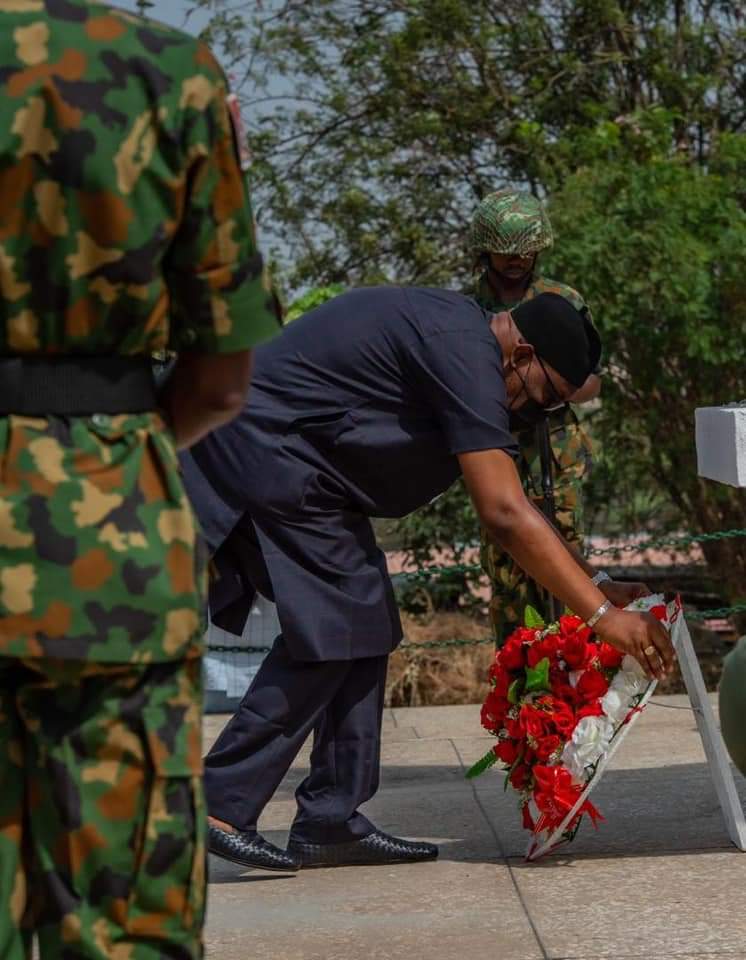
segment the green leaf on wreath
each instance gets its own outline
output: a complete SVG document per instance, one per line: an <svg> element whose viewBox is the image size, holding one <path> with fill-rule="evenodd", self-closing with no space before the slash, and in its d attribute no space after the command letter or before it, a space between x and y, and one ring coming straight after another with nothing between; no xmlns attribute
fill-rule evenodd
<svg viewBox="0 0 746 960"><path fill-rule="evenodd" d="M546 624L538 611L530 605L527 605L524 612L524 625L528 628L535 628L542 627Z"/></svg>
<svg viewBox="0 0 746 960"><path fill-rule="evenodd" d="M520 676L510 684L508 691L508 701L512 704L518 704L524 687L524 679Z"/></svg>
<svg viewBox="0 0 746 960"><path fill-rule="evenodd" d="M491 750L472 765L466 773L464 777L471 779L480 775L496 763L498 759L493 750Z"/></svg>
<svg viewBox="0 0 746 960"><path fill-rule="evenodd" d="M526 683L525 692L528 693L546 690L551 691L549 676L550 663L549 658L545 657L533 667L525 667L526 679Z"/></svg>

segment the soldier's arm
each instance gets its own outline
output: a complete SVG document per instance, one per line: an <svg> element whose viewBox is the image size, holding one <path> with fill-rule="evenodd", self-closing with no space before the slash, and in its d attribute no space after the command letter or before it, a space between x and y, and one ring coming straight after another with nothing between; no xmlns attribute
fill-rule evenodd
<svg viewBox="0 0 746 960"><path fill-rule="evenodd" d="M242 409L250 383L251 369L251 350L236 353L208 355L188 352L181 353L161 393L160 401L175 435L177 448L184 449L194 444L208 433L233 419Z"/></svg>
<svg viewBox="0 0 746 960"><path fill-rule="evenodd" d="M180 224L166 259L165 274L170 296L172 329L171 346L180 355L162 396L180 447L189 446L209 431L229 421L241 410L250 381L252 347L277 332L278 325L260 254L256 246L252 211L228 103L225 77L205 46L199 45L194 69L203 82L197 85L192 77L185 78L183 98L184 151L188 161L184 176L184 201Z"/></svg>

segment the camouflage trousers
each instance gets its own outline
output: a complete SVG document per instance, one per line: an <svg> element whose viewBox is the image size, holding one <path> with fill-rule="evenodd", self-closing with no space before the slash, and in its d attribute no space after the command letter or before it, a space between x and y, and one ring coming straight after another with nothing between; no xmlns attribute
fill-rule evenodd
<svg viewBox="0 0 746 960"><path fill-rule="evenodd" d="M570 409L550 419L550 442L553 460L555 508L556 514L555 525L566 540L582 549L582 480L590 469L591 447L590 441ZM522 623L525 607L530 604L547 618L547 593L526 575L510 556L490 539L483 528L481 536L481 564L490 581L491 594L489 606L490 617L497 644L501 645L517 624ZM520 451L517 465L526 494L541 509L543 503L541 483L541 465L535 431L526 431L517 435Z"/></svg>
<svg viewBox="0 0 746 960"><path fill-rule="evenodd" d="M193 960L202 956L201 934L205 894L205 814L201 781L201 666L198 658L154 665L94 664L70 660L0 658L0 959L28 960L35 932L42 960Z"/></svg>

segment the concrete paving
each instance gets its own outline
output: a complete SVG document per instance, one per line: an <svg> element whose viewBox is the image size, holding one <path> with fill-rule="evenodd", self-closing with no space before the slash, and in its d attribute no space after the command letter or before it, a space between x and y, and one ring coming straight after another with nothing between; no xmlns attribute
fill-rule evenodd
<svg viewBox="0 0 746 960"><path fill-rule="evenodd" d="M504 793L502 774L493 770L474 781L464 780L464 770L489 747L492 738L481 735L478 706L396 709L385 712L381 789L364 811L382 830L408 837L432 840L441 844L441 859L428 864L313 870L289 876L245 870L211 857L207 941L208 957L217 960L458 960L481 956L493 960L594 960L598 958L668 960L746 960L746 857L729 844L687 698L656 697L627 737L593 796L607 819L596 831L585 824L574 842L534 865L522 861L526 841L511 792ZM293 790L304 774L308 753L306 747L284 781L259 826L267 837L282 846L294 811ZM225 717L209 716L204 723L208 745L219 731ZM746 781L738 776L738 789L746 805Z"/></svg>

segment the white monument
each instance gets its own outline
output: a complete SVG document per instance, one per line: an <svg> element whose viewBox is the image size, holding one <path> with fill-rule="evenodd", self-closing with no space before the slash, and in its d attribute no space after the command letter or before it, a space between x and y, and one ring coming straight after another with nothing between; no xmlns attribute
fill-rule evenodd
<svg viewBox="0 0 746 960"><path fill-rule="evenodd" d="M687 641L677 651L680 665L702 740L713 781L731 840L740 849L746 851L746 821L736 788L729 759L717 726L694 651L687 632ZM698 408L695 413L698 474L702 477L740 487L746 487L746 402L718 407Z"/></svg>
<svg viewBox="0 0 746 960"><path fill-rule="evenodd" d="M746 402L724 406L700 408L695 411L698 473L702 477L739 487L746 487Z"/></svg>

